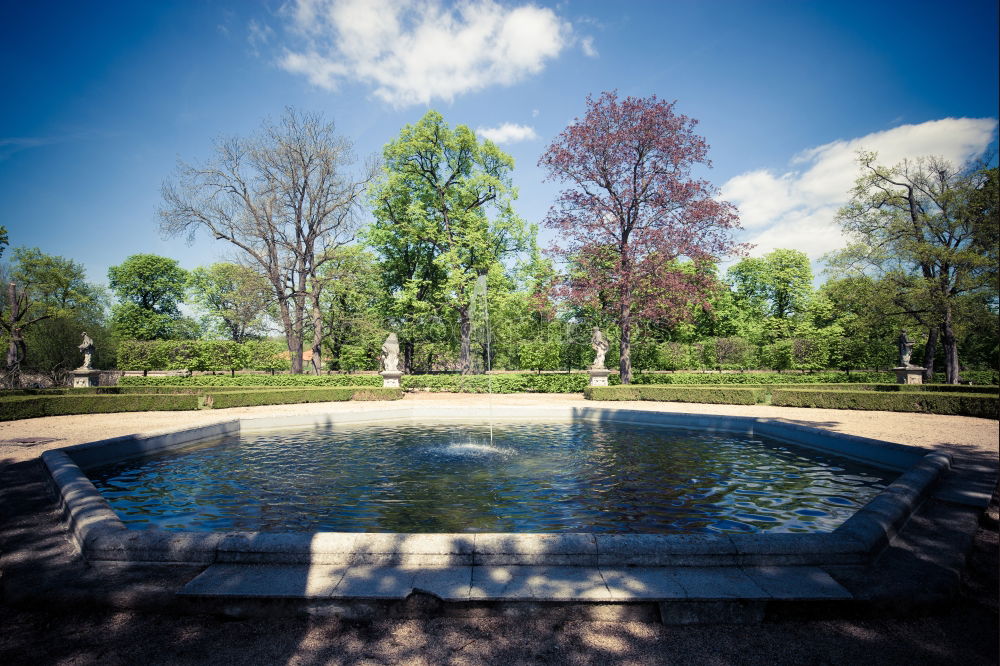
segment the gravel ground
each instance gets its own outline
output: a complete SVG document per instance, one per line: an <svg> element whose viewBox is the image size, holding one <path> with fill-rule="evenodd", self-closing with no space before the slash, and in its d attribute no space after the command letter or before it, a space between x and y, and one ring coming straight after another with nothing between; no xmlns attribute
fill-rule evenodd
<svg viewBox="0 0 1000 666"><path fill-rule="evenodd" d="M715 405L685 403L623 402L586 401L578 394L521 394L488 396L479 394L413 393L405 396L402 402L445 403L451 406L496 404L507 405L575 404L584 407L605 406L622 408L696 414L717 414L768 418L905 444L939 448L954 452L997 452L1000 429L998 421L966 417L872 411L858 411L767 406ZM0 423L0 464L32 459L47 449L123 435L206 424L246 416L273 416L306 413L331 413L380 409L384 402L348 402L267 406L198 411L99 414L47 417ZM51 439L55 441L29 446L10 444L12 440L31 437Z"/></svg>
<svg viewBox="0 0 1000 666"><path fill-rule="evenodd" d="M60 607L32 612L0 605L0 664L534 664L851 664L997 664L998 656L996 596L997 542L996 496L979 532L966 585L970 596L933 614L918 617L780 621L756 626L709 626L675 627L635 622L553 622L542 619L412 619L353 624L334 618L227 619ZM997 459L998 422L981 419L879 412L667 403L593 403L572 395L533 395L481 396L438 394L410 394L406 401L436 401L458 406L494 400L494 404L573 403L671 411L766 417L891 441L945 449L960 455ZM0 443L0 467L33 460L46 449L120 435L202 424L242 416L377 409L379 403L337 403L246 408L195 412L163 412L52 417L0 423L0 440L36 437L56 440L30 446Z"/></svg>

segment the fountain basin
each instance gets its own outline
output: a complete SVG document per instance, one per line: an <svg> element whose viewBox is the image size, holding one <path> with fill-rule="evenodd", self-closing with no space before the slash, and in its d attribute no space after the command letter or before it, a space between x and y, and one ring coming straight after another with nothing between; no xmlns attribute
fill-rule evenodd
<svg viewBox="0 0 1000 666"><path fill-rule="evenodd" d="M858 564L867 562L887 544L950 464L947 456L916 448L760 418L686 415L601 407L508 407L450 409L424 405L390 406L379 411L233 420L169 433L110 439L48 452L42 456L54 482L73 533L87 559L98 561L313 564L379 566L504 566L508 565L593 566L723 566ZM147 455L217 437L278 428L326 427L335 424L411 422L483 422L491 418L503 422L576 421L607 422L763 436L858 460L902 475L833 532L808 534L727 534L485 533L428 534L339 532L277 533L244 531L221 533L127 528L82 471L125 458Z"/></svg>

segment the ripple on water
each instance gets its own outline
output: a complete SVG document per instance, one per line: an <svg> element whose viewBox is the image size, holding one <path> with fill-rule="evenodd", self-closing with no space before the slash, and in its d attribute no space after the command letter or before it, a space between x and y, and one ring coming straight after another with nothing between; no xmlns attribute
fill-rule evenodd
<svg viewBox="0 0 1000 666"><path fill-rule="evenodd" d="M392 425L258 433L217 441L213 445L115 464L90 472L97 488L131 528L148 526L200 530L431 532L628 532L643 533L792 532L833 530L892 481L887 473L783 443L702 432L576 422L572 424L506 424L494 427L493 436L483 427Z"/></svg>

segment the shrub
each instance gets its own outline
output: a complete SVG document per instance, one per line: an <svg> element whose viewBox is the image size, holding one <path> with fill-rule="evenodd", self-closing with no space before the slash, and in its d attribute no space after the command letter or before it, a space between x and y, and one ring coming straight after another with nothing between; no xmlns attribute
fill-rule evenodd
<svg viewBox="0 0 1000 666"><path fill-rule="evenodd" d="M1000 400L996 395L973 393L911 391L890 392L800 389L781 389L772 391L772 404L782 406L895 411L970 416L997 419Z"/></svg>
<svg viewBox="0 0 1000 666"><path fill-rule="evenodd" d="M219 409L223 408L268 405L344 401L355 399L360 400L394 400L402 398L402 390L394 388L352 387L323 387L319 388L300 388L242 391L223 391L207 393L202 399L203 406Z"/></svg>
<svg viewBox="0 0 1000 666"><path fill-rule="evenodd" d="M199 396L191 394L145 394L111 395L80 394L78 395L51 395L15 396L0 398L0 420L11 420L38 417L75 414L152 411L194 410L199 407Z"/></svg>
<svg viewBox="0 0 1000 666"><path fill-rule="evenodd" d="M763 400L765 393L764 389L708 386L686 386L682 387L651 385L633 385L631 386L599 387L588 387L584 392L586 398L593 400L640 400L752 405Z"/></svg>
<svg viewBox="0 0 1000 666"><path fill-rule="evenodd" d="M382 386L382 377L377 375L284 375L203 375L187 377L158 377L124 376L119 381L119 386L173 386L196 387L292 387L315 386Z"/></svg>
<svg viewBox="0 0 1000 666"><path fill-rule="evenodd" d="M761 373L694 373L646 374L633 376L633 384L693 384L710 385L721 384L744 385L800 384L841 383L892 383L895 379L895 374L882 372L859 372L848 374L844 372L818 372L810 374ZM616 379L614 374L611 378Z"/></svg>

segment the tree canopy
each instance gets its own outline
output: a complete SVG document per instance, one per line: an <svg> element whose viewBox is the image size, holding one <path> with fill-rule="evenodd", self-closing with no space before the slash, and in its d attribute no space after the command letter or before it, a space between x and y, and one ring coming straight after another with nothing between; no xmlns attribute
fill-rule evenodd
<svg viewBox="0 0 1000 666"><path fill-rule="evenodd" d="M634 318L672 322L691 318L690 302L707 307L712 284L707 266L741 249L732 239L732 231L740 227L734 206L716 199L714 187L691 173L695 165L709 166L707 142L693 130L697 121L675 112L673 103L652 97L619 99L614 92L605 92L596 100L588 96L585 117L575 120L552 142L539 161L550 179L568 184L544 220L546 225L560 233L554 249L558 255L578 266L567 282L565 294L571 301L610 309L620 330L620 371L623 384L631 381L630 343ZM684 258L700 268L682 271L676 260Z"/></svg>
<svg viewBox="0 0 1000 666"><path fill-rule="evenodd" d="M428 111L415 125L404 126L398 138L385 146L383 176L372 192L375 223L366 237L395 276L400 301L412 301L415 294L422 292L425 298L443 296L459 318L461 344L459 367L464 374L471 371L471 330L470 308L474 282L489 272L490 267L527 248L532 233L511 207L517 193L511 182L512 158L488 140L478 141L473 131L463 124L451 129L437 111Z"/></svg>

